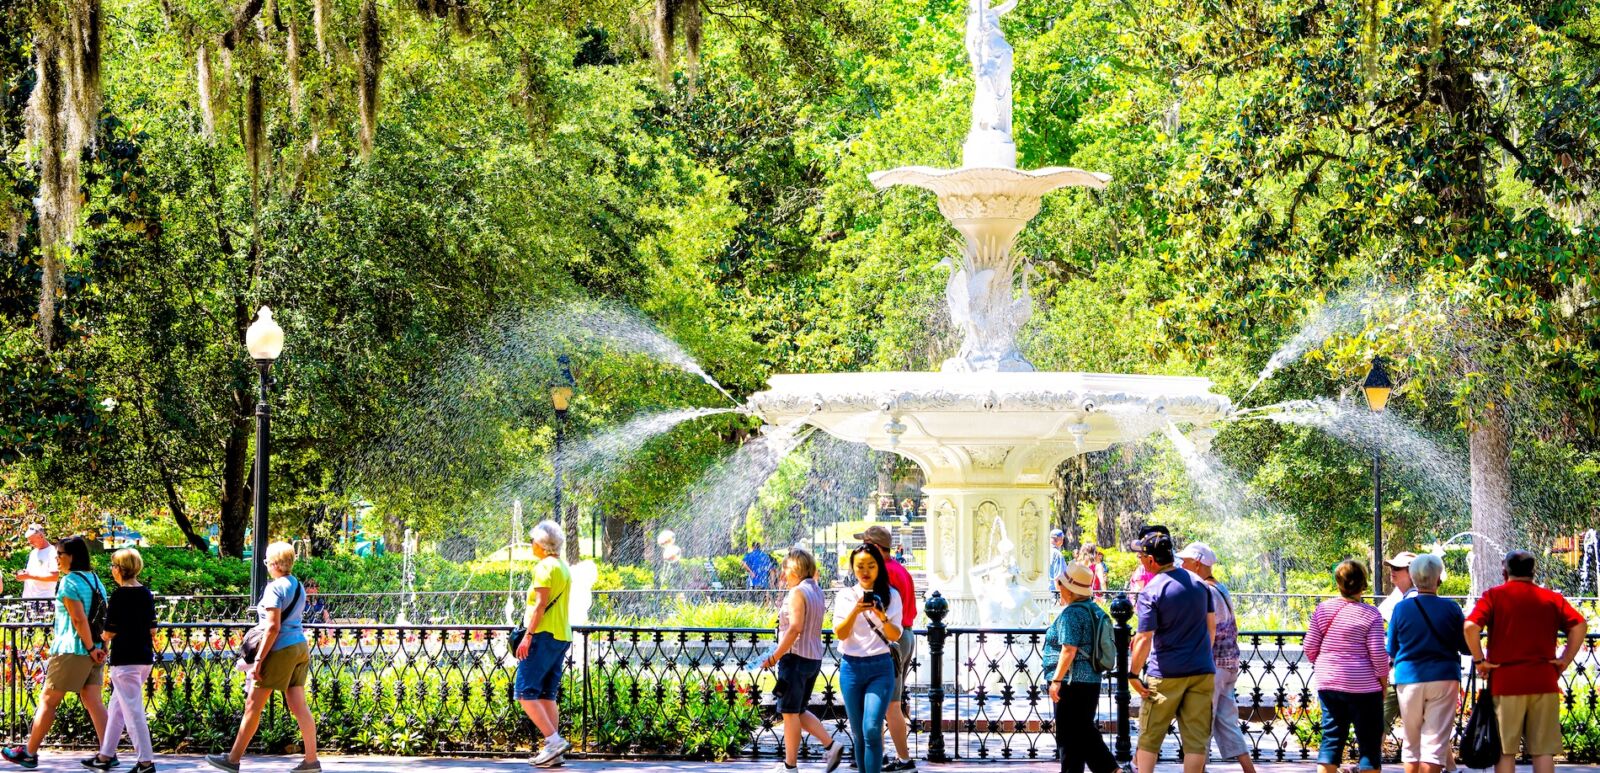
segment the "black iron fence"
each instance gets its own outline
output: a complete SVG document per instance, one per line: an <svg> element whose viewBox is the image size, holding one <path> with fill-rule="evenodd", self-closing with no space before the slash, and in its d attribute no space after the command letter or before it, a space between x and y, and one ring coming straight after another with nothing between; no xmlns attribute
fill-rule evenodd
<svg viewBox="0 0 1600 773"><path fill-rule="evenodd" d="M506 624L520 615L525 589L510 591L448 591L316 594L312 599L326 613L318 617L330 624L362 624L485 625ZM738 589L628 589L593 591L589 619L598 623L623 625L670 622L679 610L717 605L766 607L775 611L785 591ZM1317 604L1330 598L1313 594L1235 593L1232 598L1242 626L1255 630L1289 630L1305 626ZM163 622L192 623L247 620L248 601L245 595L165 595L156 597L158 616ZM48 618L49 604L13 598L0 598L0 622L23 622ZM1600 616L1600 598L1571 596L1568 600L1591 617ZM1035 604L1041 611L1054 607L1050 593L1036 594ZM1467 606L1471 601L1465 597L1446 597Z"/></svg>
<svg viewBox="0 0 1600 773"><path fill-rule="evenodd" d="M561 701L564 732L583 754L711 758L772 755L782 750L781 720L773 710L774 673L758 666L775 642L771 629L711 629L586 626L575 629ZM528 750L536 737L511 696L514 662L505 625L334 624L307 627L312 640L311 698L324 748L348 753L421 754L507 754ZM919 637L906 700L913 754L926 759L1049 759L1056 756L1054 714L1042 665L1043 631L946 627L938 613ZM244 677L234 666L244 623L164 623L156 641L158 661L144 692L154 740L161 750L196 752L219 750L230 742L244 701ZM1258 759L1305 760L1315 757L1319 718L1310 665L1301 654L1301 631L1242 633L1243 666L1238 688L1241 723ZM44 675L50 631L44 622L0 623L0 740L18 742L28 730ZM1595 681L1600 665L1596 636L1589 638L1576 665L1563 676L1567 755L1571 760L1600 761L1600 711ZM1114 749L1126 760L1137 725L1137 703L1121 679L1107 678L1098 715ZM838 658L830 637L823 672L810 701L812 711L837 732L849 735L838 687ZM276 699L262 724L256 747L268 751L292 750L298 734L292 718ZM77 747L92 744L93 730L75 701L67 702L49 739L51 745ZM1177 736L1170 736L1161 757L1178 759ZM1124 622L1117 631L1124 643L1130 633Z"/></svg>

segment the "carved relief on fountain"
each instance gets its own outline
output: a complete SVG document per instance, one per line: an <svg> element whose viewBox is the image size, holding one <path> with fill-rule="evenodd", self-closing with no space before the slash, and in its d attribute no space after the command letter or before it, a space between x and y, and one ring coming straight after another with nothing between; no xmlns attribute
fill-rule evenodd
<svg viewBox="0 0 1600 773"><path fill-rule="evenodd" d="M1040 509L1033 499L1027 499L1019 510L1019 529L1021 537L1019 549L1021 570L1024 579L1030 582L1037 581L1043 571L1041 564L1040 535L1043 530L1043 520Z"/></svg>
<svg viewBox="0 0 1600 773"><path fill-rule="evenodd" d="M956 511L954 505L946 498L938 508L936 542L939 546L940 558L938 573L942 580L949 581L954 577L958 563L957 559L958 531Z"/></svg>
<svg viewBox="0 0 1600 773"><path fill-rule="evenodd" d="M996 531L996 522L1000 517L1000 508L992 501L985 501L976 508L973 523L972 564L982 564L994 558L996 551L994 543L998 535Z"/></svg>
<svg viewBox="0 0 1600 773"><path fill-rule="evenodd" d="M1003 468L1012 448L999 446L978 446L962 448L971 461L973 467L977 469L999 470Z"/></svg>

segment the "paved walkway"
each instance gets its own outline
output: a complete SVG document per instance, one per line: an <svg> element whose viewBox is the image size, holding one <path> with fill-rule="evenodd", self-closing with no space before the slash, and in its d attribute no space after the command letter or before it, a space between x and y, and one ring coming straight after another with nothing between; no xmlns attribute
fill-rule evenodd
<svg viewBox="0 0 1600 773"><path fill-rule="evenodd" d="M522 758L415 758L325 755L322 760L325 773L526 773L533 771ZM617 760L570 760L561 770L565 773L599 773L606 770L624 773L768 773L774 766L773 760L709 762ZM973 762L963 761L936 765L921 762L918 767L924 771L943 773L1056 773L1060 767L1054 762L1019 762L1007 761ZM178 755L156 755L159 773L217 773L200 756ZM42 755L39 770L54 773L71 773L85 771L77 762L81 755L46 750ZM299 760L287 757L246 757L242 773L285 773ZM1264 763L1257 766L1259 773L1308 773L1315 768L1309 763ZM1557 769L1563 773L1600 773L1600 766L1558 765ZM1181 766L1175 763L1158 765L1158 773L1181 773ZM1232 764L1212 763L1209 770L1230 773L1237 770ZM821 765L802 763L800 773L821 773ZM1399 773L1401 767L1394 765L1385 767L1385 773ZM853 773L847 765L841 767L837 773ZM1518 773L1529 773L1530 767L1519 766ZM126 773L130 768L126 764L116 770ZM0 771L21 770L5 765Z"/></svg>

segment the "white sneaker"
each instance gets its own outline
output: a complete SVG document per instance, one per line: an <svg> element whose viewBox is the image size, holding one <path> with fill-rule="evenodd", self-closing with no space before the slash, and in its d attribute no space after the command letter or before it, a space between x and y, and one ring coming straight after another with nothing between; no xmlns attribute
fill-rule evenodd
<svg viewBox="0 0 1600 773"><path fill-rule="evenodd" d="M825 748L825 773L833 773L839 766L841 762L844 749L843 743L839 738L835 737L831 746Z"/></svg>
<svg viewBox="0 0 1600 773"><path fill-rule="evenodd" d="M565 761L563 754L557 754L542 762L535 765L536 767L547 768L554 768L563 766Z"/></svg>
<svg viewBox="0 0 1600 773"><path fill-rule="evenodd" d="M563 737L558 737L553 744L547 740L546 747L547 751L553 746L554 748L552 756L560 756L572 748L572 744Z"/></svg>
<svg viewBox="0 0 1600 773"><path fill-rule="evenodd" d="M529 760L529 764L533 766L545 766L560 753L552 743L546 742L537 754L536 754Z"/></svg>
<svg viewBox="0 0 1600 773"><path fill-rule="evenodd" d="M781 761L776 763L768 773L794 773L798 768L790 768L783 762Z"/></svg>

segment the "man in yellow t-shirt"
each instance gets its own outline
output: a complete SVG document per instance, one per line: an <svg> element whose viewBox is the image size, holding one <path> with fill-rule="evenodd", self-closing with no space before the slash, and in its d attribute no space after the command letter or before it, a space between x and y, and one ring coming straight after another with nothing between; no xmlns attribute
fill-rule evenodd
<svg viewBox="0 0 1600 773"><path fill-rule="evenodd" d="M534 552L539 561L534 570L523 623L527 633L516 645L517 667L514 689L520 705L545 738L544 748L531 760L534 766L553 766L562 764L564 752L572 746L559 735L558 701L564 663L571 638L571 629L568 614L570 571L560 556L565 537L559 525L547 520L534 527L531 536Z"/></svg>

